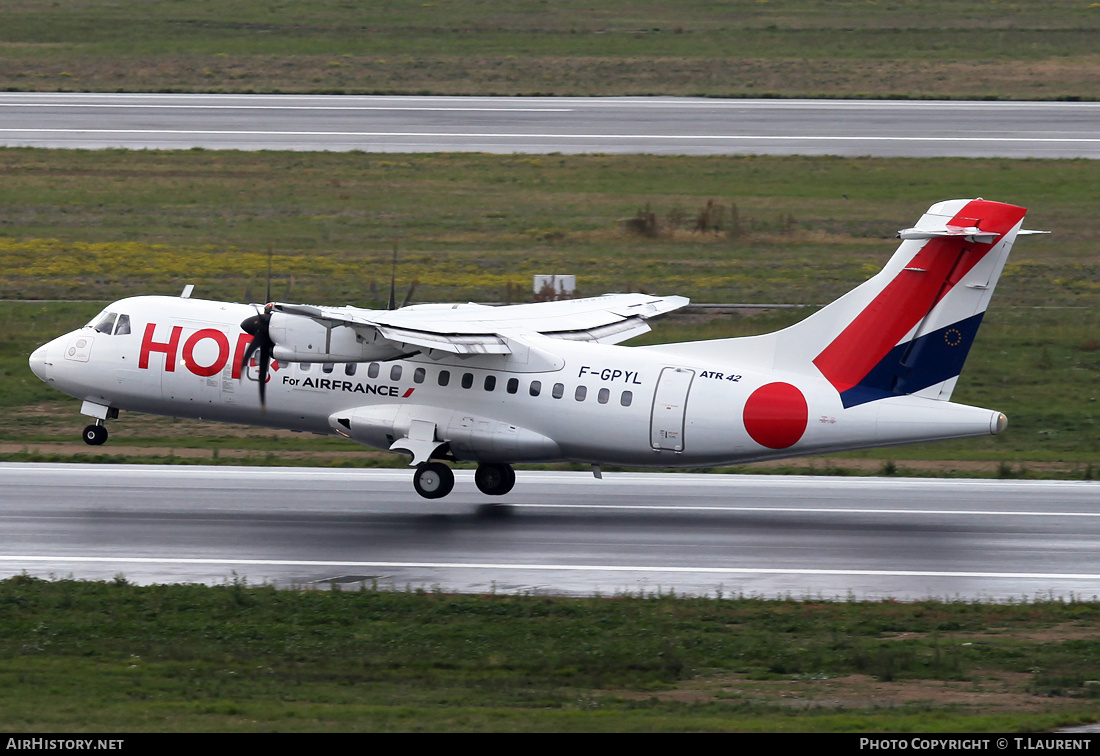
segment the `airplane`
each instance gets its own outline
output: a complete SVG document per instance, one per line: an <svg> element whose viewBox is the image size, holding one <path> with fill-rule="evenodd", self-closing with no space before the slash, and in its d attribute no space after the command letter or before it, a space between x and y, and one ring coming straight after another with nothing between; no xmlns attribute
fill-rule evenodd
<svg viewBox="0 0 1100 756"><path fill-rule="evenodd" d="M450 494L455 478L447 462L476 462L476 488L490 496L506 495L515 486L515 463L588 463L598 479L603 465L649 468L691 468L999 433L1008 425L1004 413L949 401L1016 236L1043 232L1022 230L1025 208L980 199L937 202L910 228L899 231L900 245L880 273L791 327L763 335L632 347L620 343L651 329L646 321L689 304L685 297L626 293L519 305L418 304L383 310L281 303L243 304L192 299L190 285L181 296L139 296L115 301L86 325L33 351L29 367L45 383L82 401L81 412L95 420L82 431L87 444L102 445L109 436L104 422L124 411L256 425L341 436L371 447L409 455L415 492L430 500Z"/></svg>

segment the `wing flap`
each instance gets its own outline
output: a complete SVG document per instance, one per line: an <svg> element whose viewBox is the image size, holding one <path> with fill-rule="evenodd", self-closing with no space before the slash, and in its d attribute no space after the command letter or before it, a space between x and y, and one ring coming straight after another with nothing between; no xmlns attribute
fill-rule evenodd
<svg viewBox="0 0 1100 756"><path fill-rule="evenodd" d="M430 349L434 349L459 354L509 354L511 350L506 341L498 335L491 333L474 334L458 333L444 333L428 331L421 331L385 326L377 326L380 335L387 340L407 345Z"/></svg>
<svg viewBox="0 0 1100 756"><path fill-rule="evenodd" d="M632 317L603 325L583 329L552 331L543 331L542 335L563 340L582 341L610 344L615 344L650 331L651 327L638 317Z"/></svg>

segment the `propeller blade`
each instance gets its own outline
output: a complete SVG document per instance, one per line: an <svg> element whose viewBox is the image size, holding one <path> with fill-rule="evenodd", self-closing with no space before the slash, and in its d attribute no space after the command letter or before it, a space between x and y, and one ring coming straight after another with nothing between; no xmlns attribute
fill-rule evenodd
<svg viewBox="0 0 1100 756"><path fill-rule="evenodd" d="M259 396L262 409L266 412L266 383L268 376L272 352L274 345L270 335L271 308L270 304L260 313L245 319L240 326L243 331L253 337L242 354L240 369L242 374L246 371L249 364L254 355L258 352L259 382Z"/></svg>
<svg viewBox="0 0 1100 756"><path fill-rule="evenodd" d="M265 304L272 302L271 295L272 261L273 251L273 246L270 242L268 246L266 294Z"/></svg>
<svg viewBox="0 0 1100 756"><path fill-rule="evenodd" d="M260 354L259 375L259 396L262 410L266 412L266 383L268 378L268 374L271 354L271 350L266 344L262 344L259 349Z"/></svg>
<svg viewBox="0 0 1100 756"><path fill-rule="evenodd" d="M395 283L396 279L397 256L398 254L396 241L393 245L393 260L391 270L391 281L388 305L387 309L391 311L396 309Z"/></svg>
<svg viewBox="0 0 1100 756"><path fill-rule="evenodd" d="M414 280L409 289L407 294L403 300L402 307L405 307L409 305L420 281Z"/></svg>
<svg viewBox="0 0 1100 756"><path fill-rule="evenodd" d="M247 367L252 356L258 347L258 345L254 338L247 346L242 356L239 368L242 374Z"/></svg>

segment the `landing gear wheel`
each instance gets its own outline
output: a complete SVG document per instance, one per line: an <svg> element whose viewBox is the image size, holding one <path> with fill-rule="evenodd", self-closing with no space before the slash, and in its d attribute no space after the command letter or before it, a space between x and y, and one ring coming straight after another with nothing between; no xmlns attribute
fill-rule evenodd
<svg viewBox="0 0 1100 756"><path fill-rule="evenodd" d="M101 425L89 425L83 430L82 437L85 443L89 445L96 446L104 444L108 437L108 432L105 426Z"/></svg>
<svg viewBox="0 0 1100 756"><path fill-rule="evenodd" d="M480 491L488 495L501 496L511 491L515 483L515 472L509 464L486 463L479 465L475 473L475 482Z"/></svg>
<svg viewBox="0 0 1100 756"><path fill-rule="evenodd" d="M445 464L438 462L429 462L418 465L413 480L415 491L424 498L433 499L444 497L450 493L454 485L454 476L452 470Z"/></svg>

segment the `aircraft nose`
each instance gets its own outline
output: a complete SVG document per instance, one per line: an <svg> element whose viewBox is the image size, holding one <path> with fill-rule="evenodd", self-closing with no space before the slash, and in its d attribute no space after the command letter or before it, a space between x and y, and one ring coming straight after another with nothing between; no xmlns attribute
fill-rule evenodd
<svg viewBox="0 0 1100 756"><path fill-rule="evenodd" d="M30 369L38 378L44 381L48 381L48 368L50 364L48 360L49 344L40 347L31 354L29 360Z"/></svg>

